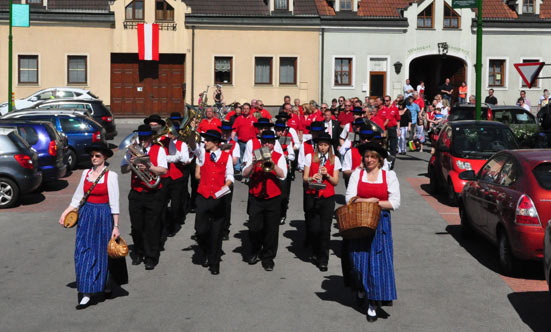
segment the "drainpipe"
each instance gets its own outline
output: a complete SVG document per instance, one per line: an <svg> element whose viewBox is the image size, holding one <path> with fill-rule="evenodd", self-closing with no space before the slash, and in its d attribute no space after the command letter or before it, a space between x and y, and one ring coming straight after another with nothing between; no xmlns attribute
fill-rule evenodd
<svg viewBox="0 0 551 332"><path fill-rule="evenodd" d="M192 60L191 69L191 102L189 103L190 105L194 105L194 72L195 52L195 26L192 26L192 57L191 62Z"/></svg>
<svg viewBox="0 0 551 332"><path fill-rule="evenodd" d="M321 28L320 45L321 50L320 55L320 101L320 105L324 102L323 97L324 99L324 31L325 33L324 28Z"/></svg>

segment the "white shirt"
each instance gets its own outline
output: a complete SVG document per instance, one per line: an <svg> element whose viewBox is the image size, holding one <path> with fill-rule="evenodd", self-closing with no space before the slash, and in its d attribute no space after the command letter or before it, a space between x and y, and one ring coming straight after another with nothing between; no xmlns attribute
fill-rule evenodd
<svg viewBox="0 0 551 332"><path fill-rule="evenodd" d="M167 157L167 162L170 163L174 163L179 162L184 164L188 164L190 161L189 150L187 144L182 142L180 150L178 150L176 146L177 140L171 140L169 146L169 154Z"/></svg>
<svg viewBox="0 0 551 332"><path fill-rule="evenodd" d="M342 169L343 173L345 171L351 171L352 169L352 149L350 149L346 151L346 152L343 159ZM383 164L382 170L389 171L390 169L391 164L386 160L388 159L384 159ZM362 168L361 164L356 168Z"/></svg>
<svg viewBox="0 0 551 332"><path fill-rule="evenodd" d="M340 135L340 138L344 140L346 140L350 131L351 124L349 123L344 126L342 131Z"/></svg>
<svg viewBox="0 0 551 332"><path fill-rule="evenodd" d="M300 140L296 131L294 128L288 128L288 132L291 134L293 142L293 148L294 150L298 150L300 147Z"/></svg>
<svg viewBox="0 0 551 332"><path fill-rule="evenodd" d="M243 158L242 157L242 162L248 162L250 159L252 162L253 144L253 140L249 140L246 145L246 147ZM275 140L274 151L275 151L283 155L284 154L281 145L277 139Z"/></svg>
<svg viewBox="0 0 551 332"><path fill-rule="evenodd" d="M419 86L418 84L417 89L416 91L420 94L422 93L420 92L425 90L425 87L420 85Z"/></svg>
<svg viewBox="0 0 551 332"><path fill-rule="evenodd" d="M525 103L525 105L524 103L521 107L528 111L530 111L530 106L529 105Z"/></svg>
<svg viewBox="0 0 551 332"><path fill-rule="evenodd" d="M376 182L368 182L367 177L367 173L363 172L362 180L360 177L361 169L357 168L351 175L349 181L345 197L347 204L351 198L357 196L357 190L359 181L367 183L379 184L383 182L382 171L383 170L379 170ZM400 205L400 189L398 180L395 171L386 171L386 178L389 196L388 201L391 203L393 210L397 210Z"/></svg>
<svg viewBox="0 0 551 332"><path fill-rule="evenodd" d="M334 170L341 170L341 164L339 158L335 157L334 158ZM312 158L312 154L310 154L305 157L305 161L304 163L305 167L310 167L311 165ZM327 159L327 163L328 161L328 155L326 155ZM320 156L322 155L320 154L319 154ZM330 175L333 176L333 174Z"/></svg>
<svg viewBox="0 0 551 332"><path fill-rule="evenodd" d="M284 155L282 154L277 163L277 166L282 169L284 174L283 177L278 178L281 180L285 180L286 179L288 170L287 169L287 164ZM246 168L252 165L252 158L246 162L245 168Z"/></svg>
<svg viewBox="0 0 551 332"><path fill-rule="evenodd" d="M225 174L225 181L229 181L234 182L234 174L233 161L231 157L227 159ZM201 147L198 152L196 163L197 166L203 166L205 161L206 151L204 147ZM216 157L216 161L218 161L222 153L222 149L217 149L216 151L212 152Z"/></svg>
<svg viewBox="0 0 551 332"><path fill-rule="evenodd" d="M165 149L162 147L160 147L157 156L157 167L162 167L168 169L168 165L166 153ZM123 159L121 163L121 166L125 166L129 164L129 163L126 159L130 160L132 153L128 150L126 156L128 157ZM148 154L151 148L151 145L145 149L147 151L144 153Z"/></svg>
<svg viewBox="0 0 551 332"><path fill-rule="evenodd" d="M108 177L107 187L108 189L109 203L112 214L120 214L119 201L119 193L118 178L118 174L113 171L108 170ZM83 170L79 184L76 189L71 201L70 206L75 208L79 207L80 200L84 197L84 184L86 176L90 170ZM104 183L105 175L99 180L98 184ZM89 178L87 180L93 183L95 180L93 181Z"/></svg>
<svg viewBox="0 0 551 332"><path fill-rule="evenodd" d="M332 121L330 120L328 121L324 121L324 126L325 124L326 131L331 137L332 139L333 132L333 128Z"/></svg>
<svg viewBox="0 0 551 332"><path fill-rule="evenodd" d="M404 94L404 98L406 98L412 95L413 89L413 87L409 84L404 84L403 88Z"/></svg>

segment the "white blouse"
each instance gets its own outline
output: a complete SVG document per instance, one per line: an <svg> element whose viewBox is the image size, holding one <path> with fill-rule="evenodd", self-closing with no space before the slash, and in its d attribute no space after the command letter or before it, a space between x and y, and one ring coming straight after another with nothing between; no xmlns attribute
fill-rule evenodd
<svg viewBox="0 0 551 332"><path fill-rule="evenodd" d="M347 204L351 198L357 196L357 190L359 181L367 183L379 184L383 182L383 175L382 170L379 170L376 182L369 182L367 178L367 172L364 172L362 178L360 179L361 168L356 168L358 169L354 170L350 177L345 197ZM386 178L389 196L388 200L391 204L394 210L398 209L400 205L400 192L399 183L395 171L386 171Z"/></svg>
<svg viewBox="0 0 551 332"><path fill-rule="evenodd" d="M235 182L234 178L234 174L233 161L231 155L227 160L226 164L225 177L225 181L230 181L233 183ZM204 147L199 148L201 149L197 149L193 152L197 155L196 165L200 167L204 165L205 160L206 156L206 151ZM215 159L217 162L221 156L222 152L221 148L216 150L217 151L211 152L216 156ZM237 146L236 149L238 148Z"/></svg>
<svg viewBox="0 0 551 332"><path fill-rule="evenodd" d="M312 162L312 154L308 154L305 158L304 165L306 167L310 167ZM341 170L341 164L339 158L335 156L334 159L334 170ZM331 176L333 176L332 173Z"/></svg>
<svg viewBox="0 0 551 332"><path fill-rule="evenodd" d="M108 173L108 182L107 184L109 200L110 209L112 214L120 214L119 201L119 194L118 175L116 172L109 170ZM79 184L75 191L71 201L70 206L74 208L78 208L80 201L84 195L84 184L86 176L90 170L83 170ZM97 184L104 183L105 178L105 174L100 180ZM88 177L88 181L93 182L92 180Z"/></svg>

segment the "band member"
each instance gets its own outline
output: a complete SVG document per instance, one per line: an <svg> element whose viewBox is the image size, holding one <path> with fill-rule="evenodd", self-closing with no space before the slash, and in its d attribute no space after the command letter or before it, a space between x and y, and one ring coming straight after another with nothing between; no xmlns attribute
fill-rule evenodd
<svg viewBox="0 0 551 332"><path fill-rule="evenodd" d="M346 125L340 135L339 142L340 146L339 147L339 152L340 156L344 156L347 150L352 147L352 142L355 140L357 132L361 126L365 123L361 115L363 111L359 108L356 108L354 115L354 118L353 122Z"/></svg>
<svg viewBox="0 0 551 332"><path fill-rule="evenodd" d="M249 205L249 219L248 223L250 240L252 247L252 251L248 263L252 265L258 263L261 259L263 268L267 271L272 271L274 267L274 259L277 253L278 243L281 200L281 194L280 181L285 179L287 175L287 165L284 156L280 153L274 150L276 139L275 133L270 130L266 130L261 133L260 139L263 147L267 147L271 154L271 161L257 160L254 154L249 160L243 171L243 176L250 177L248 205Z"/></svg>
<svg viewBox="0 0 551 332"><path fill-rule="evenodd" d="M314 152L314 147L313 149L314 144L313 140L305 140L301 145L299 149L298 158L298 164L297 166L300 171L304 171L304 166L305 156ZM325 131L325 127L323 122L319 121L316 121L311 123L311 124L308 128L311 135L312 139L316 138Z"/></svg>
<svg viewBox="0 0 551 332"><path fill-rule="evenodd" d="M254 138L250 140L246 143L245 153L241 162L246 163L252 160L253 151L261 148L261 143L258 138ZM257 122L254 123L254 127L258 130L258 135L261 135L263 131L268 130L275 125L269 121L271 120L264 118L259 118ZM283 151L279 141L275 140L274 150L279 153L283 155Z"/></svg>
<svg viewBox="0 0 551 332"><path fill-rule="evenodd" d="M279 140L282 147L287 164L288 170L290 169L290 164L295 161L295 156L293 138L289 128L286 126L285 122L281 120L277 120L274 125L275 132L278 140ZM281 216L280 223L281 225L285 224L289 202L290 190L292 181L290 172L288 172L287 177L283 180L281 184L282 194Z"/></svg>
<svg viewBox="0 0 551 332"><path fill-rule="evenodd" d="M308 228L308 237L313 249L312 260L322 272L327 271L331 225L335 203L335 192L334 187L337 186L339 178L340 162L335 156L331 148L332 140L331 136L327 133L323 133L313 140L316 144L316 151L312 154L308 154L305 158L305 165L303 178L306 188L305 202L304 205Z"/></svg>
<svg viewBox="0 0 551 332"><path fill-rule="evenodd" d="M79 208L80 202L89 190L92 189L85 202L79 210L79 218L77 226L74 257L77 289L82 298L76 308L78 310L86 308L91 304L92 294L104 292L109 293L107 244L111 238L116 238L120 237L119 226L119 194L118 177L116 173L106 170L105 161L114 154L105 144L96 143L86 148L86 152L90 154L92 165L91 169L83 171L80 181L69 206L61 215L59 222L63 226L65 217L71 210Z"/></svg>
<svg viewBox="0 0 551 332"><path fill-rule="evenodd" d="M222 121L222 125L218 128L221 130L223 140L220 148L224 151L229 153L231 157L234 168L238 162L240 158L240 150L238 145L235 140L231 139L232 129L233 131L232 124L228 121ZM225 205L224 228L222 236L223 240L229 240L229 235L231 223L231 207L233 196L233 182L230 186L231 192L224 197L225 201Z"/></svg>
<svg viewBox="0 0 551 332"><path fill-rule="evenodd" d="M223 140L219 131L210 129L200 135L204 138L204 147L196 149L197 159L197 165L195 175L199 182L198 193L196 205L196 212L195 227L197 242L203 253L202 264L205 267L209 266L211 274L215 275L219 274L220 263L220 259L222 251L222 233L224 226L225 204L225 199L223 195L228 193L230 187L234 180L233 165L232 158L228 152L223 151L219 148L220 144Z"/></svg>
<svg viewBox="0 0 551 332"><path fill-rule="evenodd" d="M158 263L160 248L161 222L160 218L163 208L162 194L160 190L162 187L162 183L153 188L149 188L131 167L127 160L127 157L132 164L136 163L135 168L141 172L149 172L157 176L161 176L167 174L168 168L165 149L160 145L156 144L152 144L152 132L149 125L140 125L137 131L139 140L144 154L150 157L149 163L138 163L135 155L128 151L127 156L121 163L121 172L124 174L132 171L131 182L131 190L128 196L129 202L129 211L131 223L131 231L134 245L132 263L134 265L139 265L143 260L146 270L153 270Z"/></svg>
<svg viewBox="0 0 551 332"><path fill-rule="evenodd" d="M289 170L290 175L289 177L292 182L295 178L295 171L297 167L298 158L296 158L300 147L301 143L297 130L299 125L299 120L298 116L292 113L291 105L287 103L284 106L284 110L279 113L275 119L284 121L288 131L291 135L293 143L293 146L292 146L295 157L290 164L291 168Z"/></svg>

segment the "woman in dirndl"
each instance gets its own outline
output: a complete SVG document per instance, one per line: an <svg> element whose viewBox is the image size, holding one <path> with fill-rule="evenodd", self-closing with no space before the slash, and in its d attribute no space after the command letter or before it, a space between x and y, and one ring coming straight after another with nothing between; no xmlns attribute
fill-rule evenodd
<svg viewBox="0 0 551 332"><path fill-rule="evenodd" d="M80 300L76 308L78 310L86 308L91 304L92 295L104 292L109 296L110 288L108 284L108 261L107 248L110 238L119 238L119 190L117 173L110 171L106 171L91 192L86 201L80 209L76 232L75 252L74 256L75 262L76 282ZM86 148L86 152L90 154L92 168L83 171L80 181L69 206L62 214L59 221L62 225L68 212L79 207L80 201L106 167L106 159L112 156L113 152L104 144L94 144Z"/></svg>
<svg viewBox="0 0 551 332"><path fill-rule="evenodd" d="M393 248L390 211L398 209L400 202L400 196L399 183L395 172L382 170L387 151L380 144L372 142L359 145L358 149L362 157L362 167L358 167L351 175L346 193L346 201L348 202L354 198L356 202L373 202L378 203L382 210L377 227L373 235L366 238L343 240L343 251L341 255L345 285L357 291L357 300L363 304L367 301L368 306L367 313L367 320L373 323L377 318L377 314L382 315L381 305L390 304L397 298L393 262Z"/></svg>

